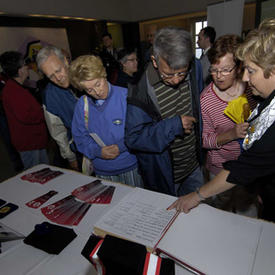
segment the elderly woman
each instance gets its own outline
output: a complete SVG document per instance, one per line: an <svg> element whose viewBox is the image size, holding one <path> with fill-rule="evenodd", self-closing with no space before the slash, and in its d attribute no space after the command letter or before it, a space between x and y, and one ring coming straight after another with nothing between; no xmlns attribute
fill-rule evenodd
<svg viewBox="0 0 275 275"><path fill-rule="evenodd" d="M118 52L118 60L120 64L120 70L119 70L117 79L115 83L115 85L127 88L129 84L133 84L137 82L138 61L137 56L135 50L131 49L123 49Z"/></svg>
<svg viewBox="0 0 275 275"><path fill-rule="evenodd" d="M69 71L72 85L81 90L85 90L87 95L81 97L76 105L72 125L72 131L73 137L79 151L92 161L95 173L98 177L127 184L134 186L142 186L141 178L138 173L137 168L137 161L135 156L129 153L124 143L124 133L126 109L127 89L111 85L107 82L105 69L100 58L92 55L81 56L72 62Z"/></svg>
<svg viewBox="0 0 275 275"><path fill-rule="evenodd" d="M275 136L275 47L275 19L265 21L255 30L250 33L243 44L238 49L236 53L237 57L244 62L244 70L243 80L247 82L252 89L253 94L261 96L264 99L251 114L248 120L249 125L248 132L243 142L244 150L237 160L228 161L224 165L224 169L212 180L196 191L180 198L171 205L168 209L175 208L179 211L189 212L190 209L196 206L203 200L217 194L230 189L236 185L251 186L256 186L264 206L262 218L275 221L275 214L273 210L275 182L275 167L274 163L275 157L275 148L274 144Z"/></svg>

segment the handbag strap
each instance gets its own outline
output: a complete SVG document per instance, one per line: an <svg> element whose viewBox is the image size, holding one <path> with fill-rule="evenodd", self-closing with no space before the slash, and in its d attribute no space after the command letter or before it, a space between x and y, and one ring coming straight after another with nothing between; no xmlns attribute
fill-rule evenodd
<svg viewBox="0 0 275 275"><path fill-rule="evenodd" d="M89 112L88 99L86 95L84 95L84 115L85 125L88 131L88 126Z"/></svg>

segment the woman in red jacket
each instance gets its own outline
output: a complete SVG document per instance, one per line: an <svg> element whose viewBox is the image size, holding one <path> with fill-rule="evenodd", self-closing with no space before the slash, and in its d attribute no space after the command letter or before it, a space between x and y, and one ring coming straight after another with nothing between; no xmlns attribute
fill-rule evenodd
<svg viewBox="0 0 275 275"><path fill-rule="evenodd" d="M2 97L4 109L6 114L11 135L12 144L20 154L25 169L29 168L40 163L48 163L48 158L46 149L48 138L47 130L42 107L31 94L23 85L24 82L28 76L28 69L24 62L22 54L18 52L10 51L3 53L0 57L0 63L4 72L9 78L3 90Z"/></svg>

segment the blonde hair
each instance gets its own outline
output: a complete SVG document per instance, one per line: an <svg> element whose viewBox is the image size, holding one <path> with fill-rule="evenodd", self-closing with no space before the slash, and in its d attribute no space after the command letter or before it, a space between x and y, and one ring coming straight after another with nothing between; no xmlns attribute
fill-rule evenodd
<svg viewBox="0 0 275 275"><path fill-rule="evenodd" d="M92 80L99 78L106 78L107 74L102 62L100 58L96 56L92 55L82 55L84 56L80 56L74 60L71 64L69 68L69 75L71 84L75 87L80 90L83 90L83 85L82 87L81 82L85 81Z"/></svg>
<svg viewBox="0 0 275 275"><path fill-rule="evenodd" d="M241 44L237 50L236 55L242 61L247 58L258 66L262 68L264 73L264 77L268 78L274 70L275 62L275 19L267 19L262 22L257 29L250 32L247 36L243 44Z"/></svg>

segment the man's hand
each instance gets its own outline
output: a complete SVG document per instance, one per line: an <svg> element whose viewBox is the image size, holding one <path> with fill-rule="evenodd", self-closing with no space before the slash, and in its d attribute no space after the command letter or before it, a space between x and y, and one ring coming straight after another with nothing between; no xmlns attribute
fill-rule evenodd
<svg viewBox="0 0 275 275"><path fill-rule="evenodd" d="M197 206L200 202L200 198L199 198L197 193L193 192L181 197L180 197L172 204L166 209L169 210L170 210L174 208L178 211L182 212L187 213L193 208Z"/></svg>
<svg viewBox="0 0 275 275"><path fill-rule="evenodd" d="M115 144L111 145L102 147L101 153L101 157L104 159L115 159L120 154L118 146Z"/></svg>
<svg viewBox="0 0 275 275"><path fill-rule="evenodd" d="M69 161L69 164L70 168L76 171L79 171L77 160L73 160L75 161Z"/></svg>
<svg viewBox="0 0 275 275"><path fill-rule="evenodd" d="M185 131L185 133L190 134L192 132L194 125L195 122L196 124L196 120L195 118L191 116L187 116L181 115L181 117L182 125Z"/></svg>

